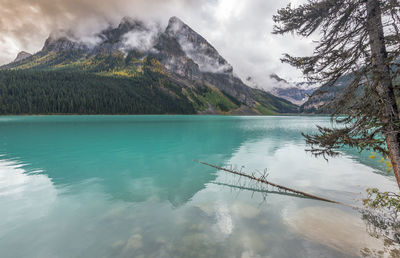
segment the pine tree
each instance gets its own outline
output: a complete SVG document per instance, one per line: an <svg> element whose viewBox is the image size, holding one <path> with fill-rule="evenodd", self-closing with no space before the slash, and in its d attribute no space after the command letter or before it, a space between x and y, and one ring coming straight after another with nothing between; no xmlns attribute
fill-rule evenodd
<svg viewBox="0 0 400 258"><path fill-rule="evenodd" d="M319 35L313 55L305 57L295 57L285 54L282 61L290 64L302 70L303 74L311 81L322 83L332 87L339 78L345 75L350 75L351 81L348 87L327 105L332 112L333 127L329 128L318 127L319 133L312 135L304 135L312 153L317 156L325 157L338 155L338 149L343 146L357 147L361 150L374 150L390 157L395 175L400 189L400 130L399 107L395 97L399 86L394 84L394 80L399 77L400 39L400 1L396 0L310 0L306 3L294 8L290 4L285 8L280 9L274 17L275 26L273 33L278 34L295 33L300 36L307 37Z"/></svg>

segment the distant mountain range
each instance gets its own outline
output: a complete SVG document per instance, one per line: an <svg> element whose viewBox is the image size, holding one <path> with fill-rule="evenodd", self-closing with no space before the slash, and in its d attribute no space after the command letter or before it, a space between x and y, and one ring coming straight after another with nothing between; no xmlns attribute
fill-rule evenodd
<svg viewBox="0 0 400 258"><path fill-rule="evenodd" d="M282 98L295 104L300 106L300 105L304 104L319 86L318 84L307 82L289 82L276 74L269 74L270 81L268 87L263 87L256 82L252 77L247 77L246 82L254 88L258 88L268 92L280 98Z"/></svg>
<svg viewBox="0 0 400 258"><path fill-rule="evenodd" d="M308 100L300 106L300 112L305 113L327 113L331 112L325 106L333 100L333 99L341 94L351 82L353 77L350 75L344 75L335 82L332 86L324 85L315 90L314 92Z"/></svg>
<svg viewBox="0 0 400 258"><path fill-rule="evenodd" d="M330 86L328 85L324 85L316 89L309 99L305 103L301 105L299 111L302 113L317 113L315 114L324 113L330 113L331 111L327 104L331 102L335 98L341 95L344 91L351 83L354 77L352 74L347 74L339 78L334 84ZM400 104L400 95L398 91L395 91L397 98L398 103ZM400 78L393 81L396 86L400 85ZM358 94L360 94L363 89L361 86Z"/></svg>
<svg viewBox="0 0 400 258"><path fill-rule="evenodd" d="M32 55L22 51L13 62L0 68L0 93L3 97L0 101L0 114L39 113L115 113L128 114L165 113L200 114L263 114L294 113L298 112L298 106L281 97L290 96L296 101L309 92L292 93L290 89L278 90L278 97L262 90L249 87L233 73L233 68L209 42L176 17L171 17L166 29L131 18L124 18L117 27L110 27L89 40L77 38L72 33L65 33L60 36L51 35L46 41L42 50Z"/></svg>
<svg viewBox="0 0 400 258"><path fill-rule="evenodd" d="M319 86L319 85L313 83L307 82L299 82L291 83L281 78L275 74L270 74L270 78L278 83L279 86L275 86L270 92L274 95L285 99L297 105L301 105L308 101L309 98Z"/></svg>

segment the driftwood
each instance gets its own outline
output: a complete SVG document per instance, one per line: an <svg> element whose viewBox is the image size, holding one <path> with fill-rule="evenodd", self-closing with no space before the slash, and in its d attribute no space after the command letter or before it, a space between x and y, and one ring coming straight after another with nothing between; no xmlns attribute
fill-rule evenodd
<svg viewBox="0 0 400 258"><path fill-rule="evenodd" d="M254 175L249 175L244 173L240 171L236 171L234 170L221 167L204 162L200 161L196 161L204 165L208 166L239 176L248 178L252 180L260 183L269 185L285 191L300 195L306 197L326 202L343 205L348 206L350 206L349 205L336 201L321 197L307 193L290 188L276 184L267 180L265 175L264 175L259 178Z"/></svg>
<svg viewBox="0 0 400 258"><path fill-rule="evenodd" d="M290 192L284 192L279 190L275 191L271 190L260 189L252 187L241 186L229 184L218 182L214 182L210 183L213 184L226 187L233 189L239 190L240 191L242 190L251 192L256 193L260 193L264 195L265 198L266 194L274 194L287 196L299 198L308 199L312 199L312 198Z"/></svg>

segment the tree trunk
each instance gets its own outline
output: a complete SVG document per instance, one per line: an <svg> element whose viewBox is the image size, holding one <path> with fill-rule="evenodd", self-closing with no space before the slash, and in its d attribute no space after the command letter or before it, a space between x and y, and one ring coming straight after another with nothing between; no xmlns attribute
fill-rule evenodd
<svg viewBox="0 0 400 258"><path fill-rule="evenodd" d="M372 57L373 71L373 79L376 84L376 89L383 103L381 107L384 114L382 118L382 122L385 127L385 136L394 172L399 187L400 189L400 133L398 130L398 125L394 124L399 121L399 112L395 97L393 83L391 77L389 64L387 62L387 51L384 39L384 34L381 15L381 8L379 0L367 0L367 23Z"/></svg>

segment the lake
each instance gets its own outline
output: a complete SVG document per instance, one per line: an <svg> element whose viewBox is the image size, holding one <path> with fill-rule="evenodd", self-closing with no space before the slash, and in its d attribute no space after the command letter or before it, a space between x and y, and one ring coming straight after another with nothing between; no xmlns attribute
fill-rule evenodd
<svg viewBox="0 0 400 258"><path fill-rule="evenodd" d="M304 151L306 147L301 132L310 133L315 131L315 125L330 125L328 117L243 117L209 116L8 116L0 118L0 257L248 257L358 257L363 253L384 250L382 241L369 236L359 212L352 208L294 196L269 188L261 189L253 183L195 162L199 160L221 166L229 166L249 173L267 170L269 181L360 207L366 188L375 187L388 191L397 189L395 180L378 161L369 159L370 153L359 154L356 150L344 149L343 156L325 161Z"/></svg>

